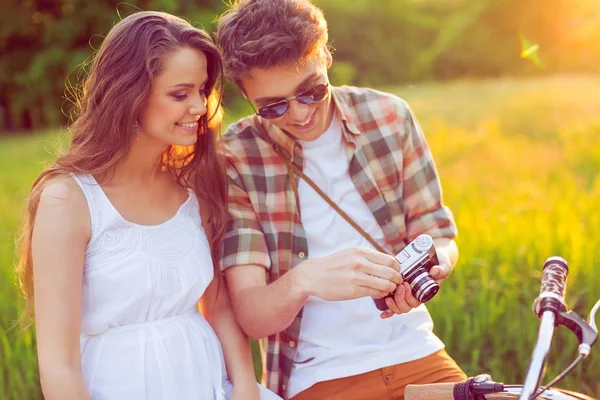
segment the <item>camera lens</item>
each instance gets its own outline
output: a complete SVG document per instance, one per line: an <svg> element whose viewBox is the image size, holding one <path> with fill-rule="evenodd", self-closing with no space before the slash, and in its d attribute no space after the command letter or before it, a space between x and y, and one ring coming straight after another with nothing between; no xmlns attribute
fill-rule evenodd
<svg viewBox="0 0 600 400"><path fill-rule="evenodd" d="M427 271L423 269L420 273L413 277L409 282L413 296L421 303L425 303L432 299L436 295L439 290L439 285L430 275Z"/></svg>

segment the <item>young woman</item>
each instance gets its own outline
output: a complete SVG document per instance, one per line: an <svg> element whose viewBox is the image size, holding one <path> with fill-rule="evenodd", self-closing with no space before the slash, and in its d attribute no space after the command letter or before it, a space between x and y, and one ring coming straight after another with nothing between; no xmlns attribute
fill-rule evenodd
<svg viewBox="0 0 600 400"><path fill-rule="evenodd" d="M35 181L29 200L24 232L19 275L30 309L35 308L40 376L45 399L254 399L276 396L256 385L248 341L233 318L225 286L214 272L212 256L222 235L226 212L226 181L216 146L216 133L220 118L220 92L221 60L209 36L179 18L160 12L139 12L125 18L112 28L93 60L78 105L78 116L71 128L73 137L69 149ZM206 318L197 309L202 296Z"/></svg>

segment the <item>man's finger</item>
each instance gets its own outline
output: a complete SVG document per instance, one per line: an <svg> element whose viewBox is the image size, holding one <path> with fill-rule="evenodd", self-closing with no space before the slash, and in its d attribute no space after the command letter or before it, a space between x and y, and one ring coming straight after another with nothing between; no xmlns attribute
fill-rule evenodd
<svg viewBox="0 0 600 400"><path fill-rule="evenodd" d="M367 248L359 248L358 250L360 254L364 256L368 260L372 262L380 265L384 265L392 268L396 270L396 271L400 271L400 265L398 261L392 256L388 254L382 253L373 249Z"/></svg>
<svg viewBox="0 0 600 400"><path fill-rule="evenodd" d="M390 292L385 292L372 289L366 289L369 291L368 296L372 297L375 299L381 299L387 296L389 296Z"/></svg>
<svg viewBox="0 0 600 400"><path fill-rule="evenodd" d="M432 277L437 280L441 279L445 279L450 274L451 270L450 266L446 265L438 265L432 267L429 272Z"/></svg>
<svg viewBox="0 0 600 400"><path fill-rule="evenodd" d="M401 284L403 285L399 285L394 295L394 302L397 307L398 311L395 313L401 314L409 312L412 308L406 301L405 297L406 295L406 286L405 288L406 283Z"/></svg>
<svg viewBox="0 0 600 400"><path fill-rule="evenodd" d="M402 312L397 305L394 300L393 297L388 297L385 299L386 305L387 305L389 310L395 314L401 314Z"/></svg>
<svg viewBox="0 0 600 400"><path fill-rule="evenodd" d="M415 308L421 305L421 302L420 302L413 296L412 291L409 284L406 282L402 284L405 289L405 300L408 305L412 308Z"/></svg>
<svg viewBox="0 0 600 400"><path fill-rule="evenodd" d="M380 292L391 293L396 289L397 285L389 280L370 275L365 275L360 278L359 285L366 288Z"/></svg>
<svg viewBox="0 0 600 400"><path fill-rule="evenodd" d="M394 282L397 285L401 284L403 281L402 275L397 271L391 268L370 262L366 261L361 267L361 270L367 274L374 276Z"/></svg>

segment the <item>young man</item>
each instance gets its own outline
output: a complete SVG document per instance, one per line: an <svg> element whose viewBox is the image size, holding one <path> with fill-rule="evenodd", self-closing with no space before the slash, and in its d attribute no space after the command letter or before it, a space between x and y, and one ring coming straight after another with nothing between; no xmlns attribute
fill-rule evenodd
<svg viewBox="0 0 600 400"><path fill-rule="evenodd" d="M440 185L430 152L421 131L406 103L397 97L369 89L330 86L327 72L333 60L327 46L327 26L322 12L307 0L238 0L220 19L217 34L227 77L235 82L258 113L231 126L223 137L228 158L230 220L224 236L222 264L239 324L252 338L267 338L267 386L282 396L295 399L402 399L405 386L410 383L455 382L467 377L443 349L444 345L432 332L433 323L425 306L417 301L399 272L400 266L392 256L420 234L427 233L434 238L440 264L431 269L431 275L440 282L449 275L457 260L456 229L451 212L443 205ZM361 234L298 174L303 172L366 233ZM385 300L390 310L379 312L372 299L381 298L391 292L395 295Z"/></svg>

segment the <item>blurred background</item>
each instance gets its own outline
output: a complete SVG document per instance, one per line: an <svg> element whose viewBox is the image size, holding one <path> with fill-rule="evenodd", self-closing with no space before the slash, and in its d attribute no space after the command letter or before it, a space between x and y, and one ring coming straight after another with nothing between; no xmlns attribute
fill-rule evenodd
<svg viewBox="0 0 600 400"><path fill-rule="evenodd" d="M600 242L600 0L314 0L325 11L335 58L330 74L331 83L367 86L395 93L409 102L424 130L440 172L446 204L454 211L460 233L458 240L461 256L458 267L429 307L436 324L435 330L468 374L490 373L495 380L511 383L522 383L537 332L537 321L531 311L531 302L537 295L543 262L550 255L560 255L570 262L567 304L583 317L600 296L600 275L594 266ZM22 303L14 278L15 246L24 200L35 177L68 142L69 88L77 88L84 75L83 66L113 24L136 9L166 11L183 17L213 33L217 17L227 6L223 0L84 1L80 0L3 0L0 4L0 399L41 399L35 352L35 333L32 328L23 333L13 326ZM558 386L600 397L600 350L596 347L588 358ZM575 358L576 340L569 332L557 331L545 382L549 381ZM251 112L233 86L225 86L226 123Z"/></svg>
<svg viewBox="0 0 600 400"><path fill-rule="evenodd" d="M527 76L563 72L597 72L600 68L600 6L597 0L316 0L326 13L336 60L331 72L331 80L351 84L376 86L471 77ZM172 0L116 1L52 0L4 0L0 6L0 134L11 134L60 126L67 123L65 109L65 80L68 76L72 84L77 84L81 65L100 44L104 35L121 15L126 15L136 9L161 10L180 15L212 32L216 16L224 10L227 1L217 0L176 1ZM236 98L228 93L229 105Z"/></svg>

